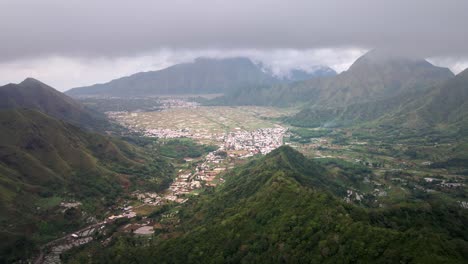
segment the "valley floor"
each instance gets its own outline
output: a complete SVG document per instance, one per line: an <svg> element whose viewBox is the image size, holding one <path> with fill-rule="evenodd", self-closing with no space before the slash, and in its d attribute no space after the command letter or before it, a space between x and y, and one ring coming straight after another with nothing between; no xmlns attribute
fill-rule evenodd
<svg viewBox="0 0 468 264"><path fill-rule="evenodd" d="M281 122L281 117L290 114L295 110L257 107L206 107L190 104L184 105L177 101L177 107L168 106L162 111L143 112L139 111L131 112L124 111L107 112L108 117L129 129L133 133L137 133L145 137L159 138L161 144L169 143L173 140L190 139L200 144L215 145L215 149L200 157L184 157L183 163L176 163L177 175L170 187L164 191L137 190L119 202L120 206L110 211L93 237L107 237L102 243L108 243L116 232L151 237L155 234L166 233L170 236L172 231L179 221L177 204L182 204L192 197L224 182L222 174L256 155L264 155L285 144L292 147L329 168L337 177L343 174L356 175L352 181L340 183L348 189L341 197L344 201L366 207L387 207L413 199L423 199L429 195L441 197L449 203L457 205L460 210L468 210L468 199L465 194L467 181L463 169L433 165L447 160L447 153L458 143L427 144L404 142L390 142L354 134L352 129L312 129L292 127ZM42 260L52 259L57 260L57 255L73 247L71 242L88 237L76 232L63 237L59 243L48 244L44 250L49 253ZM57 246L64 250L57 251ZM160 216L155 220L154 215ZM38 261L35 263L49 263Z"/></svg>
<svg viewBox="0 0 468 264"><path fill-rule="evenodd" d="M227 156L234 159L250 157L258 153L265 154L283 144L289 145L310 157L331 164L346 162L346 166L356 166L369 170L368 175L354 183L348 192L353 194L342 198L363 204L365 196L367 205L384 206L402 202L420 193L443 196L465 209L468 201L465 195L467 181L465 175L468 171L468 168L439 166L451 158L456 158L464 149L453 150L466 147L458 141L437 143L421 141L382 139L355 129L319 129L297 128L281 122L281 117L294 113L293 109L265 107L207 107L190 105L190 107L169 108L156 112L109 112L108 116L131 130L139 132L146 136L164 138L177 138L184 137L191 138L200 143L209 143L219 145L221 151L227 151ZM334 166L337 171L339 166Z"/></svg>

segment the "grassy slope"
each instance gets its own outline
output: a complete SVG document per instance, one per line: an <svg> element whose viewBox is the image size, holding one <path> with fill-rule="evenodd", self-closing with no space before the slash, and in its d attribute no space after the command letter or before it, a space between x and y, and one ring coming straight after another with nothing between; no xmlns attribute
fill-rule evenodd
<svg viewBox="0 0 468 264"><path fill-rule="evenodd" d="M0 225L2 229L1 236L8 236L20 238L26 235L41 233L41 221L53 215L56 211L50 211L46 208L38 208L38 201L46 201L58 197L77 200L91 206L87 213L94 214L106 204L112 203L122 193L124 186L122 180L126 181L135 178L156 178L158 183L156 188L161 188L170 182L170 167L164 162L145 153L142 149L116 139L83 131L77 127L55 119L34 110L9 110L0 112ZM15 239L2 240L0 245L3 249L14 243ZM60 233L61 225L46 232L47 236ZM55 222L50 218L50 223Z"/></svg>
<svg viewBox="0 0 468 264"><path fill-rule="evenodd" d="M29 78L18 84L9 84L0 87L0 109L8 109L23 108L32 109L43 112L50 116L87 129L96 130L104 130L109 124L105 117L88 109L81 104L75 101L71 98L49 86L35 79Z"/></svg>

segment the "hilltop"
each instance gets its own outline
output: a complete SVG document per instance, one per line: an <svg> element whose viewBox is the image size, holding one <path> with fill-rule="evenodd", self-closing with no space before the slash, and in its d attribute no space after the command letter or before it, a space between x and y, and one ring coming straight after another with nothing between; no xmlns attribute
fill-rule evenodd
<svg viewBox="0 0 468 264"><path fill-rule="evenodd" d="M172 213L179 215L181 223L174 231L156 236L151 243L143 244L138 238L120 237L115 244L107 248L97 244L80 252L72 258L72 262L92 260L103 263L123 263L133 261L140 263L160 262L165 263L276 263L280 262L293 263L347 263L359 261L376 263L401 262L425 263L429 262L462 263L467 257L463 250L466 246L464 225L467 221L467 213L452 211L446 212L446 208L424 202L385 209L366 209L349 204L338 198L341 191L325 168L301 155L290 147L281 147L266 156L239 167L225 175L226 183L215 190L209 191Z"/></svg>
<svg viewBox="0 0 468 264"><path fill-rule="evenodd" d="M49 86L33 78L28 78L18 84L9 84L0 87L0 109L19 109L23 108L36 110L56 118L87 129L97 130L102 129L108 124L105 117L85 107L71 98Z"/></svg>

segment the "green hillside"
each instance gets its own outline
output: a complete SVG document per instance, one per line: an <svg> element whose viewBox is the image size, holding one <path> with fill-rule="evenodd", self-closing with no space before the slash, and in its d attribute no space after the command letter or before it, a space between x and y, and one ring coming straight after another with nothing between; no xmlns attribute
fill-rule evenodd
<svg viewBox="0 0 468 264"><path fill-rule="evenodd" d="M33 110L1 110L0 115L0 219L1 237L8 237L0 242L0 256L25 255L29 254L20 250L32 250L36 248L27 243L42 243L85 223L85 219L91 216L102 217L104 207L111 205L127 190L146 180L145 186L158 190L166 187L171 181L172 167L159 158L157 154L116 139L98 134L86 132L77 127ZM68 209L62 212L59 203L72 201L83 203L78 212L73 210L73 217L67 218Z"/></svg>
<svg viewBox="0 0 468 264"><path fill-rule="evenodd" d="M316 127L324 126L333 127L354 126L381 127L388 131L399 130L418 134L422 132L432 131L440 134L451 135L458 137L467 137L468 131L468 69L446 81L422 91L406 92L390 98L363 103L353 104L345 107L329 108L311 107L303 110L293 116L286 118L285 121L295 126Z"/></svg>
<svg viewBox="0 0 468 264"><path fill-rule="evenodd" d="M466 211L448 207L436 199L425 201L415 201L387 208L370 209L346 203L341 199L343 190L323 167L301 155L290 147L281 147L266 156L239 167L225 175L226 183L215 190L210 190L172 213L178 215L181 222L176 228L168 233L161 233L148 243L146 238L123 236L107 248L97 244L77 252L67 260L71 263L81 263L89 261L91 255L93 263L464 263L468 259L466 226L468 219Z"/></svg>
<svg viewBox="0 0 468 264"><path fill-rule="evenodd" d="M0 87L0 109L13 109L20 108L33 109L44 113L50 116L87 129L94 130L104 130L109 124L106 118L100 114L88 109L76 101L51 87L37 80L31 78L27 78L22 82L18 84L9 84Z"/></svg>
<svg viewBox="0 0 468 264"><path fill-rule="evenodd" d="M296 114L283 120L293 126L308 127L338 127L359 125L360 124L377 120L402 109L407 105L427 93L423 91L408 91L393 97L379 100L353 104L342 107L307 107Z"/></svg>
<svg viewBox="0 0 468 264"><path fill-rule="evenodd" d="M335 76L310 79L306 81L268 86L264 85L250 86L243 89L235 90L223 97L214 100L212 104L263 105L281 106L302 105L311 108L340 108L355 104L376 101L394 97L406 92L422 91L431 87L454 76L447 68L436 67L423 59L409 57L377 50L372 50L355 61L348 70Z"/></svg>
<svg viewBox="0 0 468 264"><path fill-rule="evenodd" d="M396 112L382 119L380 123L387 125L400 125L407 128L414 129L428 129L428 128L460 130L467 135L468 130L468 70L466 70L442 84L435 87L421 97L409 102Z"/></svg>

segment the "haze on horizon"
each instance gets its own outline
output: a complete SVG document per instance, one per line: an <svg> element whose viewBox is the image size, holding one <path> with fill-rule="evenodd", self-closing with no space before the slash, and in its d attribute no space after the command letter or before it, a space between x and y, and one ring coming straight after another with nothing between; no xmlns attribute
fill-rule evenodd
<svg viewBox="0 0 468 264"><path fill-rule="evenodd" d="M244 1L225 1L203 0L195 3L188 1L109 1L61 1L55 0L33 1L20 0L0 2L0 79L0 85L10 82L18 82L30 76L48 83L60 90L106 81L141 71L158 70L177 63L190 61L199 56L222 58L236 56L247 56L272 68L276 73L281 74L292 68L301 68L307 70L316 65L327 65L339 72L347 69L352 62L366 51L373 48L388 49L430 59L436 65L448 67L456 74L468 66L468 29L464 25L468 24L466 13L468 2L459 0L433 1L373 1L369 0L349 1L268 1L264 0Z"/></svg>

